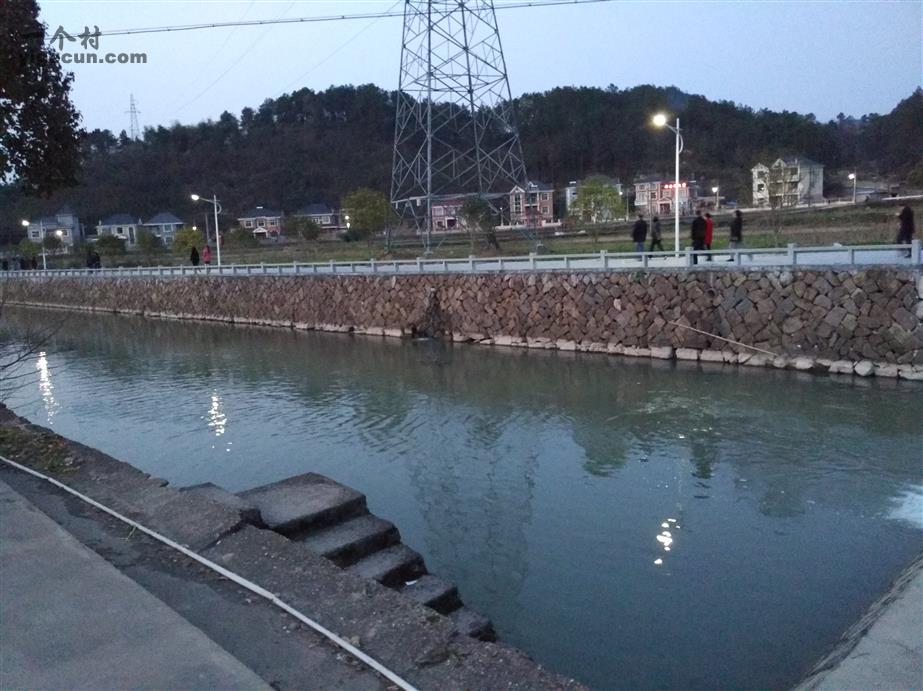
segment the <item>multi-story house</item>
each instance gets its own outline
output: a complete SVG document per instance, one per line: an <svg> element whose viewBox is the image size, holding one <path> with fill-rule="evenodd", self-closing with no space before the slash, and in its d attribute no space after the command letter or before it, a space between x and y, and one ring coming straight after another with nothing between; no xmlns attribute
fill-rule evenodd
<svg viewBox="0 0 923 691"><path fill-rule="evenodd" d="M142 228L150 232L161 240L164 246L169 248L173 245L175 238L177 232L183 228L184 222L180 219L170 212L160 212L142 224Z"/></svg>
<svg viewBox="0 0 923 691"><path fill-rule="evenodd" d="M524 187L518 185L513 188L509 194L510 212L510 225L543 225L554 221L553 197L554 191L552 186L541 182L529 181Z"/></svg>
<svg viewBox="0 0 923 691"><path fill-rule="evenodd" d="M141 219L137 219L126 213L117 213L99 221L96 227L97 238L109 235L123 239L126 243L126 247L135 247L137 243L137 235L142 226Z"/></svg>
<svg viewBox="0 0 923 691"><path fill-rule="evenodd" d="M462 231L466 230L467 226L462 210L465 199L459 196L458 198L441 198L437 200L433 200L431 208L433 230L450 232L453 231Z"/></svg>
<svg viewBox="0 0 923 691"><path fill-rule="evenodd" d="M692 213L698 203L698 186L695 180L680 180L678 184L675 180L665 180L658 176L646 176L635 180L635 198L634 205L636 210L650 216L672 216L677 206L680 215L686 215Z"/></svg>
<svg viewBox="0 0 923 691"><path fill-rule="evenodd" d="M283 212L267 209L261 206L258 206L237 217L238 222L241 227L251 232L255 237L259 238L276 237L284 232L283 219Z"/></svg>
<svg viewBox="0 0 923 691"><path fill-rule="evenodd" d="M75 242L82 238L82 228L76 215L70 207L64 206L53 215L40 217L29 221L27 233L30 240L38 244L42 243L44 238L53 236L58 238L68 251L73 248Z"/></svg>
<svg viewBox="0 0 923 691"><path fill-rule="evenodd" d="M810 205L824 202L823 191L823 182L824 166L805 157L797 157L780 158L768 166L758 162L751 170L752 176L752 194L754 206L776 208Z"/></svg>
<svg viewBox="0 0 923 691"><path fill-rule="evenodd" d="M322 203L313 203L306 205L291 215L306 218L313 220L323 231L334 232L341 229L339 212Z"/></svg>

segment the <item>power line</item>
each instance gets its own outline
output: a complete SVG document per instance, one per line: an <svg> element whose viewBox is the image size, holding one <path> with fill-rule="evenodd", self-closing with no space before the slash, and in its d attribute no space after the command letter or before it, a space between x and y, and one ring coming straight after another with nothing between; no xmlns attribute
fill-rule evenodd
<svg viewBox="0 0 923 691"><path fill-rule="evenodd" d="M100 32L100 36L111 36L190 31L219 28L225 28L247 26L260 26L286 24L311 23L399 17L403 17L403 10L397 11L390 10L383 12L373 12L296 18L223 22L113 30ZM566 5L577 5L607 3L616 0L533 0L525 2L510 2L494 5L497 10L544 7Z"/></svg>

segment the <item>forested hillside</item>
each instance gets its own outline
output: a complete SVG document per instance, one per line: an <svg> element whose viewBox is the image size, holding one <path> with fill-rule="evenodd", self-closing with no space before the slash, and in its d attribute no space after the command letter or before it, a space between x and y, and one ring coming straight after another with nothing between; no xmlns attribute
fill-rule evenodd
<svg viewBox="0 0 923 691"><path fill-rule="evenodd" d="M168 209L188 219L205 211L189 202L189 193L218 194L229 212L260 205L292 211L306 203L319 201L335 204L348 192L364 185L389 192L392 138L394 131L393 94L371 85L332 87L320 93L305 89L263 103L258 109L245 108L239 116L226 112L217 119L196 125L147 128L142 142L101 130L89 131L83 141L83 168L78 187L59 191L50 201L24 197L11 187L0 189L0 230L17 232L19 218L69 203L88 225L115 211L146 215ZM752 109L668 88L641 86L625 90L563 87L522 96L515 102L529 177L559 185L598 171L630 180L637 174L673 171L673 134L650 127L651 114L662 110L682 119L686 145L682 163L685 174L719 182L727 197L748 200L752 164L787 154L802 154L826 164L828 171L858 169L861 176L884 175L923 183L923 94L920 88L887 114L818 122L812 115Z"/></svg>

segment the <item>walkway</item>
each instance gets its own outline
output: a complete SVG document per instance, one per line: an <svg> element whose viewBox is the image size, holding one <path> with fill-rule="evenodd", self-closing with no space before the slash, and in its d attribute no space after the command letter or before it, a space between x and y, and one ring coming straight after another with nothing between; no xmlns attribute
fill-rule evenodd
<svg viewBox="0 0 923 691"><path fill-rule="evenodd" d="M170 608L75 539L5 483L0 480L0 688L120 688L153 689L178 688L267 689L271 688L259 677Z"/></svg>

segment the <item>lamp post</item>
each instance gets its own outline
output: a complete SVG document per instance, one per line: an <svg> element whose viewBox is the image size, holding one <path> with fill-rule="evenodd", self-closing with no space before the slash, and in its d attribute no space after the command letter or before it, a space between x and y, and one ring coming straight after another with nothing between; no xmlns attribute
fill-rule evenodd
<svg viewBox="0 0 923 691"><path fill-rule="evenodd" d="M221 268L221 244L220 233L218 227L218 214L221 209L220 203L219 203L215 194L211 200L201 197L197 194L192 194L191 199L196 202L201 200L212 204L214 209L214 223L216 239L217 259L217 266Z"/></svg>
<svg viewBox="0 0 923 691"><path fill-rule="evenodd" d="M717 211L719 207L719 193L720 187L718 186L714 186L716 187L712 187L712 192L715 196L715 210Z"/></svg>
<svg viewBox="0 0 923 691"><path fill-rule="evenodd" d="M350 228L350 217L347 213L347 215L345 215L346 227L347 233L349 232Z"/></svg>
<svg viewBox="0 0 923 691"><path fill-rule="evenodd" d="M857 176L855 172L848 174L848 179L852 180L853 186L852 203L854 204L856 203L857 189Z"/></svg>
<svg viewBox="0 0 923 691"><path fill-rule="evenodd" d="M684 143L681 133L679 118L677 116L675 127L668 124L666 115L662 113L654 115L652 121L655 126L660 127L667 127L676 134L675 156L674 216L675 238L675 253L678 258L680 250L680 234L679 230L680 222L680 212L679 201L680 181L679 172L680 154L683 148Z"/></svg>

